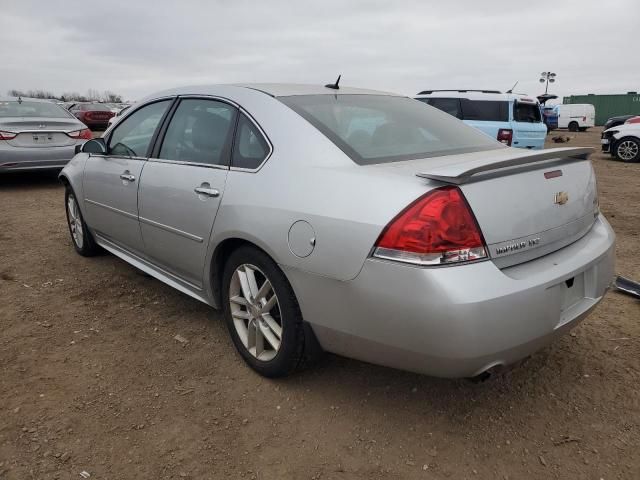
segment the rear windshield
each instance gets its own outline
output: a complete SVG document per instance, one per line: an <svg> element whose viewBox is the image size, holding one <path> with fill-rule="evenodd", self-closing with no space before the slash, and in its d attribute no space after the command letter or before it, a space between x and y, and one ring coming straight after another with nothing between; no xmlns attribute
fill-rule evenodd
<svg viewBox="0 0 640 480"><path fill-rule="evenodd" d="M35 117L64 118L69 117L66 111L54 103L44 102L22 101L0 101L0 117Z"/></svg>
<svg viewBox="0 0 640 480"><path fill-rule="evenodd" d="M357 163L363 165L504 148L501 144L479 131L436 109L410 98L381 95L316 95L281 97L279 99L311 123Z"/></svg>
<svg viewBox="0 0 640 480"><path fill-rule="evenodd" d="M84 111L111 111L112 106L111 108L109 105L101 104L84 104L80 106L80 109Z"/></svg>
<svg viewBox="0 0 640 480"><path fill-rule="evenodd" d="M541 114L539 106L536 104L528 104L515 101L514 103L513 112L514 121L518 122L537 123L541 122Z"/></svg>

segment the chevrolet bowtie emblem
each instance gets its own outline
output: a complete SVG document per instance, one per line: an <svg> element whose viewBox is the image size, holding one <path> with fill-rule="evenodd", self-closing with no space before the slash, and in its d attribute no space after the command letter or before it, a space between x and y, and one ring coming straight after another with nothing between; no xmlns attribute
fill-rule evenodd
<svg viewBox="0 0 640 480"><path fill-rule="evenodd" d="M556 193L554 196L554 203L559 205L563 205L567 203L569 198L568 193L563 191Z"/></svg>

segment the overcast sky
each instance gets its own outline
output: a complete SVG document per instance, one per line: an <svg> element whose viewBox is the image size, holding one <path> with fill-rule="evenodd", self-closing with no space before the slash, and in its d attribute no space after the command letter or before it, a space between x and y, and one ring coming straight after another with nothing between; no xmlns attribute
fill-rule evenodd
<svg viewBox="0 0 640 480"><path fill-rule="evenodd" d="M60 1L3 0L0 16L0 96L10 89L46 89L58 93L73 91L84 93L90 88L115 91L132 100L171 86L207 83L266 82L329 83L341 73L345 85L394 91L411 95L425 88L479 88L507 90L518 80L517 92L540 94L539 73L549 69L558 75L549 92L561 95L588 93L623 93L631 90L640 91L640 55L637 44L640 21L640 0L548 0L525 1L469 0L425 1L244 0L178 1L144 0Z"/></svg>

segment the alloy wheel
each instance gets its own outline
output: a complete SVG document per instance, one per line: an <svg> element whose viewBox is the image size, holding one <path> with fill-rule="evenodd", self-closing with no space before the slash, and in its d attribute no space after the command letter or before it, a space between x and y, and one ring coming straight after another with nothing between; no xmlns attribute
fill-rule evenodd
<svg viewBox="0 0 640 480"><path fill-rule="evenodd" d="M639 148L637 143L633 141L629 140L625 140L618 145L617 149L617 153L620 159L627 161L632 160L638 155Z"/></svg>
<svg viewBox="0 0 640 480"><path fill-rule="evenodd" d="M270 281L260 269L250 264L242 264L236 268L231 278L229 289L229 295L230 311L236 331L243 345L252 356L261 361L271 361L277 354L281 345L283 330L279 301Z"/></svg>
<svg viewBox="0 0 640 480"><path fill-rule="evenodd" d="M76 200L73 194L69 194L67 202L67 206L68 220L71 233L74 242L79 249L82 249L84 242L84 235L81 216Z"/></svg>

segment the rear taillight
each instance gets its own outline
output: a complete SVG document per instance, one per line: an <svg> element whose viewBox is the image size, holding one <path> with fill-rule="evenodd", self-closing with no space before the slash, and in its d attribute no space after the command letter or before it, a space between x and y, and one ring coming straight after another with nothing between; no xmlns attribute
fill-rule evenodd
<svg viewBox="0 0 640 480"><path fill-rule="evenodd" d="M88 129L84 129L75 131L69 132L67 132L67 135L72 138L77 139L85 139L89 140L93 138L91 131Z"/></svg>
<svg viewBox="0 0 640 480"><path fill-rule="evenodd" d="M14 139L17 135L17 133L10 132L4 131L0 131L0 140L9 140Z"/></svg>
<svg viewBox="0 0 640 480"><path fill-rule="evenodd" d="M378 239L373 253L374 257L387 259L419 265L439 265L473 261L487 258L487 251L481 231L466 200L458 187L448 186L433 190L415 201L393 219L385 228Z"/></svg>
<svg viewBox="0 0 640 480"><path fill-rule="evenodd" d="M500 142L509 146L511 146L513 137L513 130L509 129L499 129L497 136L497 140Z"/></svg>
<svg viewBox="0 0 640 480"><path fill-rule="evenodd" d="M586 116L583 116L582 119L583 122L586 122Z"/></svg>

